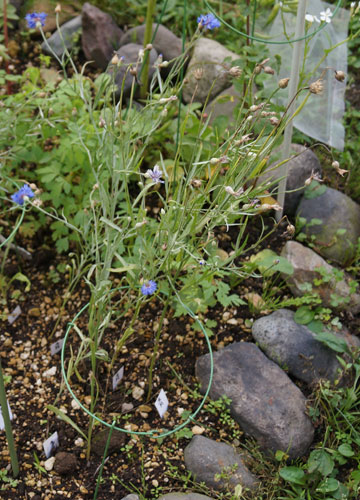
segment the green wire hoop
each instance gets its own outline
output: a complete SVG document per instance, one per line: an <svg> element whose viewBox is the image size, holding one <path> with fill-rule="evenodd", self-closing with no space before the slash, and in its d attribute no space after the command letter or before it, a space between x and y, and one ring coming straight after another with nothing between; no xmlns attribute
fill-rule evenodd
<svg viewBox="0 0 360 500"><path fill-rule="evenodd" d="M313 36L319 32L327 26L326 22L317 29L311 33L302 37L291 40L281 41L272 41L257 37L253 35L249 35L246 33L240 31L233 27L220 17L218 15L214 9L210 6L207 0L204 0L205 5L210 11L214 15L227 27L234 32L250 40L266 44L281 45L289 44L300 41L305 40ZM332 17L334 17L342 4L342 0L338 0L338 1L333 12ZM254 22L253 27L254 29Z"/></svg>
<svg viewBox="0 0 360 500"><path fill-rule="evenodd" d="M167 437L188 425L196 416L203 406L208 396L213 380L213 354L209 338L202 323L198 318L188 307L183 304L192 318L196 320L206 340L210 357L210 376L208 386L200 404L195 411L195 412L190 415L185 422L173 429L159 434L160 431L155 430L147 431L132 431L118 427L103 420L90 412L77 398L71 388L66 376L65 365L65 351L68 337L71 330L79 316L89 307L90 303L87 303L75 316L72 321L68 323L61 352L61 369L63 378L66 386L71 395L85 413L100 423L111 429L128 434L145 436L156 439ZM110 291L116 291L126 289L129 287L121 287Z"/></svg>

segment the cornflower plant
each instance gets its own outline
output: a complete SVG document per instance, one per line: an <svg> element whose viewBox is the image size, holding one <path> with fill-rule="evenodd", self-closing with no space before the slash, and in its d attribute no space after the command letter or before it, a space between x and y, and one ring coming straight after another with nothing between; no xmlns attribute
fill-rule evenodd
<svg viewBox="0 0 360 500"><path fill-rule="evenodd" d="M265 187L255 182L263 170L287 123L287 115L272 125L262 115L269 101L249 107L245 106L256 77L264 62L259 64L249 79L234 129L221 138L213 134L212 141L207 140L212 131L204 114L198 120L191 105L181 108L179 133L167 138L173 145L172 170L163 156L163 151L158 151L156 162L152 151L157 143L163 141L164 133L174 125L182 83L178 77L187 57L186 53L172 63L168 77L163 81L158 66L150 83L146 104L138 110L133 103L137 81L134 75L128 105L122 91L117 102L113 91L116 68L123 63L117 60L112 75L105 75L93 96L90 91L87 80L78 72L64 44L64 57L58 60L66 77L65 60L72 65L74 76L61 84L76 95L88 113L89 126L73 127L78 133L77 142L86 154L93 183L90 192L86 193L82 215L71 221L60 215L62 206L55 210L35 204L28 194L28 205L62 223L76 235L77 249L81 256L83 274L77 273L77 279L83 277L90 290L86 335L73 323L81 343L76 355L72 354L67 373L68 380L75 373L79 376L85 359L90 358L90 414L98 412L99 388L99 361L107 363L109 379L121 350L132 337L143 306L156 297L161 311L149 366L147 399L151 398L155 363L159 350L164 320L170 313L195 315L222 299L222 305L241 304L236 294L229 295L230 287L223 279L233 276L244 277L248 274L237 259L246 249L245 229L249 219L277 206L262 204L261 199L266 196ZM238 234L231 253L221 260L215 234L221 228L237 227ZM105 341L107 328L112 322L122 320L122 334L110 350ZM203 31L220 27L214 15L199 16L196 37ZM30 26L42 31L43 17L38 13L27 18ZM156 216L150 215L148 207L155 199L161 208ZM93 423L90 418L88 449L89 455ZM237 77L242 73L237 69L229 74ZM120 276L119 283L114 287L115 276ZM188 129L192 130L190 147Z"/></svg>

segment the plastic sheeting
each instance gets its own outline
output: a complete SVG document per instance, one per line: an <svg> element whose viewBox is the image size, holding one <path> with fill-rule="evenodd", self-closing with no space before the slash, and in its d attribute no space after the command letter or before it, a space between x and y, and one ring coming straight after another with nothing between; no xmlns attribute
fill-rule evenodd
<svg viewBox="0 0 360 500"><path fill-rule="evenodd" d="M335 79L334 69L347 73L347 43L343 43L330 52L311 77L310 83L322 76L325 91L320 95L311 95L308 101L301 112L294 120L294 126L303 133L336 149L343 150L345 133L342 121L345 108L345 95L346 82L340 82ZM332 18L330 23L326 23L326 27L305 42L306 46L306 57L301 76L302 79L314 71L326 51L347 38L350 13L345 9L340 8ZM270 28L266 28L265 33L272 40L277 41L286 39L284 35L284 25L288 38L294 38L296 15L289 13L279 12ZM278 78L289 78L292 58L292 44L274 45L267 45L271 55L270 65L275 61L275 55L280 55L281 65ZM320 13L329 8L333 13L335 5L317 0L311 0L308 4L307 13L320 19ZM279 91L273 101L282 106L286 106L288 98L286 91ZM277 84L273 78L267 78L264 83L266 89L273 90ZM319 26L315 19L308 32L315 31ZM306 93L305 92L299 95L298 101L299 105Z"/></svg>

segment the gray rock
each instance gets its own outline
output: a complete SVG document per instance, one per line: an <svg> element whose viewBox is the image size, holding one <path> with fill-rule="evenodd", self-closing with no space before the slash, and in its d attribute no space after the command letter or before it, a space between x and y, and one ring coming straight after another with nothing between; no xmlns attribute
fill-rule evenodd
<svg viewBox="0 0 360 500"><path fill-rule="evenodd" d="M350 275L344 272L344 280L336 281L335 276L329 281L317 286L314 285L314 280L321 278L321 274L316 270L321 267L325 269L330 276L334 276L335 268L329 264L320 256L315 252L309 248L295 241L288 241L283 248L281 254L284 257L292 264L294 271L292 275L282 275L294 296L302 296L306 293L303 288L306 283L312 285L312 292L317 293L322 301L322 305L326 307L334 307L332 304L332 295L343 298L345 301L338 301L337 310L349 310L357 314L360 310L360 295L357 293L350 293L350 288L349 284L352 279Z"/></svg>
<svg viewBox="0 0 360 500"><path fill-rule="evenodd" d="M247 488L252 489L256 486L257 481L244 464L244 457L235 451L233 447L224 443L220 443L200 435L195 435L187 446L184 451L185 464L198 482L205 482L206 485L217 490L230 489L234 489L238 483ZM216 480L215 476L222 473L226 474L229 477Z"/></svg>
<svg viewBox="0 0 360 500"><path fill-rule="evenodd" d="M91 452L98 456L98 457L102 457L104 453L108 437L109 429L105 429L97 433L93 436L91 444ZM120 450L120 449L124 444L125 438L124 434L118 431L113 431L111 435L110 441L107 453L109 455Z"/></svg>
<svg viewBox="0 0 360 500"><path fill-rule="evenodd" d="M201 494L190 492L185 493L173 492L175 493L170 493L160 497L159 498L158 500L212 500L211 498Z"/></svg>
<svg viewBox="0 0 360 500"><path fill-rule="evenodd" d="M234 115L234 110L239 101L240 96L238 92L233 85L232 86L224 90L213 100L207 105L204 111L211 117L209 121L210 125L217 117L222 116L227 116L229 119L229 123L235 122Z"/></svg>
<svg viewBox="0 0 360 500"><path fill-rule="evenodd" d="M112 57L115 50L119 48L121 39L123 32L116 24L110 15L103 12L96 7L87 2L83 5L82 12L82 48L87 59L93 61L98 68L105 69Z"/></svg>
<svg viewBox="0 0 360 500"><path fill-rule="evenodd" d="M316 340L314 334L304 325L297 324L294 319L294 312L286 309L281 309L267 316L260 318L254 322L252 329L252 335L267 356L295 377L308 383L315 383L322 379L327 379L333 382L337 377L340 366L336 356L337 353L328 348L320 342Z"/></svg>
<svg viewBox="0 0 360 500"><path fill-rule="evenodd" d="M290 216L294 215L304 192L304 182L314 173L321 177L322 173L322 169L319 160L312 150L298 144L292 144L291 149L294 154L287 163L288 169L288 174L286 186L286 191L284 206L284 213ZM280 168L276 168L278 161L268 166L264 174L258 179L258 184L266 182L272 182L275 188L278 180L281 175Z"/></svg>
<svg viewBox="0 0 360 500"><path fill-rule="evenodd" d="M300 203L296 215L305 219L306 223L302 230L306 234L308 241L312 244L315 251L324 257L343 266L347 266L355 257L357 241L360 236L360 206L343 193L331 188L326 188L325 193L323 185L319 185L316 189L320 194L313 198L307 198L306 192ZM312 219L317 219L316 223L311 223Z"/></svg>
<svg viewBox="0 0 360 500"><path fill-rule="evenodd" d="M138 495L136 494L131 494L127 495L128 496L122 498L122 500L140 500Z"/></svg>
<svg viewBox="0 0 360 500"><path fill-rule="evenodd" d="M124 96L128 95L130 91L134 77L129 72L127 69L130 64L134 68L139 56L139 51L143 49L141 45L130 43L129 44L122 46L116 53L119 58L122 58L122 62L120 66L114 67L112 64L107 71L111 76L115 70L115 76L114 78L117 89L115 94L118 99L120 95L124 79L125 77L125 81L123 89ZM150 50L149 79L150 80L155 70L153 64L157 58L157 53L155 49ZM139 63L139 72L141 67Z"/></svg>
<svg viewBox="0 0 360 500"><path fill-rule="evenodd" d="M312 441L314 430L310 420L306 413L306 400L301 392L278 365L268 359L255 344L244 342L238 342L230 345L214 354L214 373L212 385L210 391L210 397L215 400L225 395L232 400L230 407L232 415L246 433L255 438L263 449L275 452L279 449L288 453L291 459L305 454ZM210 355L208 354L199 358L196 364L196 374L200 381L202 393L206 390L209 381L210 371Z"/></svg>
<svg viewBox="0 0 360 500"><path fill-rule="evenodd" d="M52 55L53 51L60 59L64 52L64 44L66 47L69 51L73 48L75 35L80 32L82 25L81 15L80 15L60 26L62 36L65 41L63 42L57 29L47 41L47 43L43 42L41 46L42 50L46 53ZM49 49L49 45L52 50Z"/></svg>
<svg viewBox="0 0 360 500"><path fill-rule="evenodd" d="M160 24L158 27L155 38L152 44L155 49L158 53L163 55L163 60L169 61L181 55L182 51L182 40L176 36L168 29L164 26ZM123 35L120 41L120 47L127 44L132 43L143 45L145 25L141 25L130 29ZM156 28L157 24L153 23L152 34Z"/></svg>
<svg viewBox="0 0 360 500"><path fill-rule="evenodd" d="M238 60L240 56L232 52L227 49L219 43L213 40L205 38L199 38L195 44L190 62L186 72L183 90L183 99L187 104L193 100L204 104L209 96L209 101L217 96L221 91L231 86L231 80L228 74L228 70L232 64L223 62L226 57L232 60Z"/></svg>

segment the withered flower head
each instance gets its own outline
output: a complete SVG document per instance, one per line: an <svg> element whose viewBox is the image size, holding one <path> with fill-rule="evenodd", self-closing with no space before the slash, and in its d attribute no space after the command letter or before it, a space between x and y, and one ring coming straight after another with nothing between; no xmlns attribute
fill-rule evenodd
<svg viewBox="0 0 360 500"><path fill-rule="evenodd" d="M311 84L310 83L309 89L311 93L316 94L320 94L323 92L324 88L323 82L321 78L319 79Z"/></svg>

